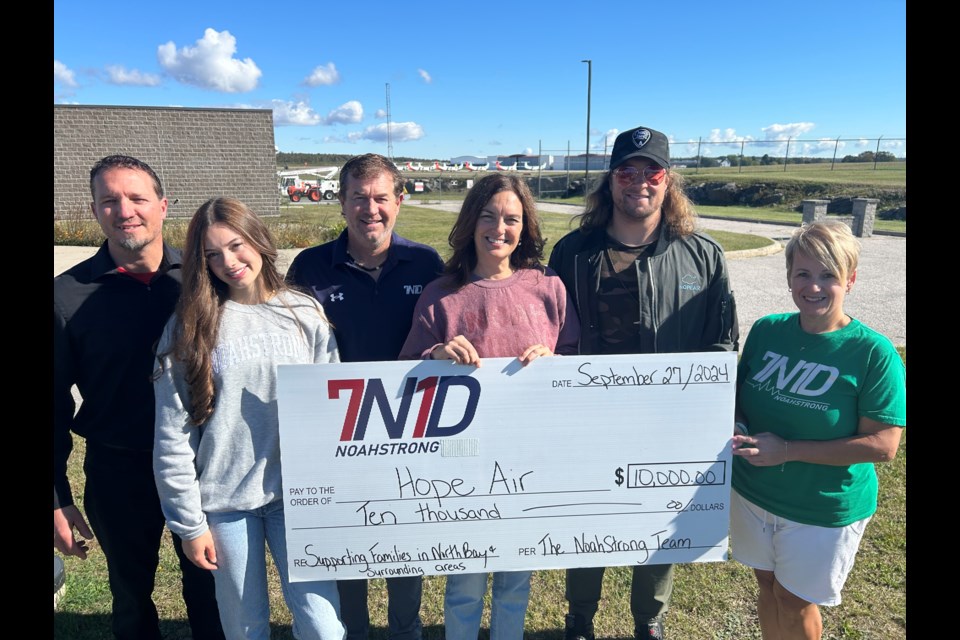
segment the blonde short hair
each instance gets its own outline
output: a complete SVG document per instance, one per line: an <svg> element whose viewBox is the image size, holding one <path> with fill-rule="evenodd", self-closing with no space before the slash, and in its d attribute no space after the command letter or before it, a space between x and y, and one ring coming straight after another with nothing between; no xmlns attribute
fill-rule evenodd
<svg viewBox="0 0 960 640"><path fill-rule="evenodd" d="M803 225L795 231L786 246L785 250L788 284L795 256L799 253L816 260L836 273L841 280L847 280L857 269L861 245L845 223L837 221L821 221Z"/></svg>

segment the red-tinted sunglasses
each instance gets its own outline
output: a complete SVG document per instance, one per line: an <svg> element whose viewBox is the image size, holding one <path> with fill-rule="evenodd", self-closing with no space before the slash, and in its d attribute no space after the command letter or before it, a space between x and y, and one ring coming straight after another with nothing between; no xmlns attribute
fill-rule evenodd
<svg viewBox="0 0 960 640"><path fill-rule="evenodd" d="M613 173L620 186L624 187L632 184L638 180L642 173L642 181L654 186L659 185L664 179L666 175L666 170L662 167L655 165L650 165L641 170L632 166L622 166L615 169Z"/></svg>

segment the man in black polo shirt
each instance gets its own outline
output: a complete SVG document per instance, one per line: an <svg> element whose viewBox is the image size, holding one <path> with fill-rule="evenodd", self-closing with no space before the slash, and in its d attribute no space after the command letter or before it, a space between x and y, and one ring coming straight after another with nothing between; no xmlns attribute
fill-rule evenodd
<svg viewBox="0 0 960 640"><path fill-rule="evenodd" d="M341 169L339 199L347 227L336 240L301 252L293 261L286 276L291 283L311 291L322 305L333 325L341 360L347 362L396 360L411 326L414 308L424 285L436 278L443 268L442 259L433 248L404 239L393 232L403 195L403 177L390 160L376 153L353 157ZM387 578L389 631L391 640L420 640L422 624L419 615L422 584L421 576ZM348 640L366 639L369 627L366 580L338 580L341 603L341 618L347 628Z"/></svg>
<svg viewBox="0 0 960 640"><path fill-rule="evenodd" d="M168 205L158 178L149 165L129 156L113 155L100 160L90 171L92 210L107 239L95 255L54 278L54 546L61 554L87 558L89 540L95 535L106 558L112 595L113 631L117 639L160 640L158 616L152 597L164 522L153 475L154 399L151 377L155 362L154 347L180 295L180 253L163 242L162 227ZM183 554L179 537L172 536L183 574L183 594L194 640L223 639L212 574L195 566ZM73 446L72 432L86 439L84 505L92 530L74 501L67 475L67 462ZM71 388L75 384L83 401L77 412Z"/></svg>

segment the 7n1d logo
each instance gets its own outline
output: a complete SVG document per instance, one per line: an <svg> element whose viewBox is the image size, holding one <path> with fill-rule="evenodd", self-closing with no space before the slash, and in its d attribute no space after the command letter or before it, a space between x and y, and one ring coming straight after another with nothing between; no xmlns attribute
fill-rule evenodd
<svg viewBox="0 0 960 640"><path fill-rule="evenodd" d="M477 380L468 376L431 376L418 381L416 377L406 378L400 405L395 416L380 378L328 380L328 398L337 400L343 390L351 393L339 441L360 441L364 439L372 410L375 402L390 439L400 439L404 433L414 393L423 392L412 435L413 438L454 436L465 430L474 418L480 394L480 385ZM455 386L465 387L468 395L463 415L457 423L450 426L440 427L440 422L449 389Z"/></svg>

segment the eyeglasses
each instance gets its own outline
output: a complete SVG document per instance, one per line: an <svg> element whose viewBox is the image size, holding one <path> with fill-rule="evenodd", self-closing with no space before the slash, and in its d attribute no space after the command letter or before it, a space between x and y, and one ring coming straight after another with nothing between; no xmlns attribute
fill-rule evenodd
<svg viewBox="0 0 960 640"><path fill-rule="evenodd" d="M649 165L641 170L633 166L622 166L615 169L613 173L620 186L625 187L638 181L642 175L642 181L654 186L659 185L664 179L666 175L666 169L657 165Z"/></svg>

